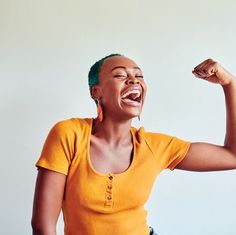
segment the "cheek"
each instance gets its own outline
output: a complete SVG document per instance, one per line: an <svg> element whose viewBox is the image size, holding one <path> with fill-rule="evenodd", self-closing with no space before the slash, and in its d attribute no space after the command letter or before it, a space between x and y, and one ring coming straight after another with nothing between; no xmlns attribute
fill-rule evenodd
<svg viewBox="0 0 236 235"><path fill-rule="evenodd" d="M147 88L146 88L144 93L144 97L145 97L147 92Z"/></svg>
<svg viewBox="0 0 236 235"><path fill-rule="evenodd" d="M109 96L113 96L119 94L122 86L119 81L112 81L114 82L110 82L105 85L107 86L104 86L104 90L103 88L104 95Z"/></svg>
<svg viewBox="0 0 236 235"><path fill-rule="evenodd" d="M142 84L143 90L143 97L145 98L147 91L147 87L145 83Z"/></svg>
<svg viewBox="0 0 236 235"><path fill-rule="evenodd" d="M112 103L116 103L119 97L120 93L120 91L117 86L111 85L113 86L109 86L105 88L103 92L103 96L102 99L104 104Z"/></svg>

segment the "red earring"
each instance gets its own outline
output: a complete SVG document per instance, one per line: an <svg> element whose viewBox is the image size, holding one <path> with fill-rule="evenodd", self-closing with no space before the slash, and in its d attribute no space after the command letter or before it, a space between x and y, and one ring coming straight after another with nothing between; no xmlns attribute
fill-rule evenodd
<svg viewBox="0 0 236 235"><path fill-rule="evenodd" d="M103 112L102 107L98 99L96 103L97 105L97 117L99 122L102 122L103 120Z"/></svg>

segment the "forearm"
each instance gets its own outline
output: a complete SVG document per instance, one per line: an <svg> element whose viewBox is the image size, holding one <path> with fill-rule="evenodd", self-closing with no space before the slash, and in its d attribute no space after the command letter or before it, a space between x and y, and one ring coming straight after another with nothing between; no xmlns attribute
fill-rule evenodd
<svg viewBox="0 0 236 235"><path fill-rule="evenodd" d="M236 78L233 77L231 83L227 85L224 85L223 88L225 96L226 110L226 130L225 141L224 146L236 155Z"/></svg>

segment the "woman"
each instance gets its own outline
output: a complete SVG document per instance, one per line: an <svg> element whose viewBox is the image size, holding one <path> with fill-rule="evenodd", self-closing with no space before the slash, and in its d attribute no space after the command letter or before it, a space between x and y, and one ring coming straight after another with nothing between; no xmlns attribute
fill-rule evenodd
<svg viewBox="0 0 236 235"><path fill-rule="evenodd" d="M146 86L141 70L133 60L118 54L114 54L101 59L92 66L89 75L89 81L91 96L97 104L98 114L96 119L86 119L74 118L62 121L56 124L51 130L44 145L40 158L36 164L39 170L37 179L32 220L33 234L56 235L56 224L61 208L63 212L66 235L142 235L155 234L152 228L147 226L146 217L146 212L143 206L147 200L155 179L164 168L197 171L212 171L236 169L236 79L217 63L210 58L193 69L194 76L211 82L220 84L223 88L225 96L227 113L227 127L224 146L220 146L207 143L192 143L165 134L145 132L144 128L136 129L130 125L133 117L139 117L143 106L146 92Z"/></svg>

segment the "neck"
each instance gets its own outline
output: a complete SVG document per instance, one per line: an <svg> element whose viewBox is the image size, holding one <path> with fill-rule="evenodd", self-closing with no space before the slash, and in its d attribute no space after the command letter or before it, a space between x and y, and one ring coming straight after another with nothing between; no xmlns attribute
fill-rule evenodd
<svg viewBox="0 0 236 235"><path fill-rule="evenodd" d="M102 122L99 122L96 118L94 121L93 125L92 134L96 136L97 137L104 139L107 143L116 146L114 145L124 144L131 141L131 135L130 131L132 119L120 121L115 120L106 117Z"/></svg>

